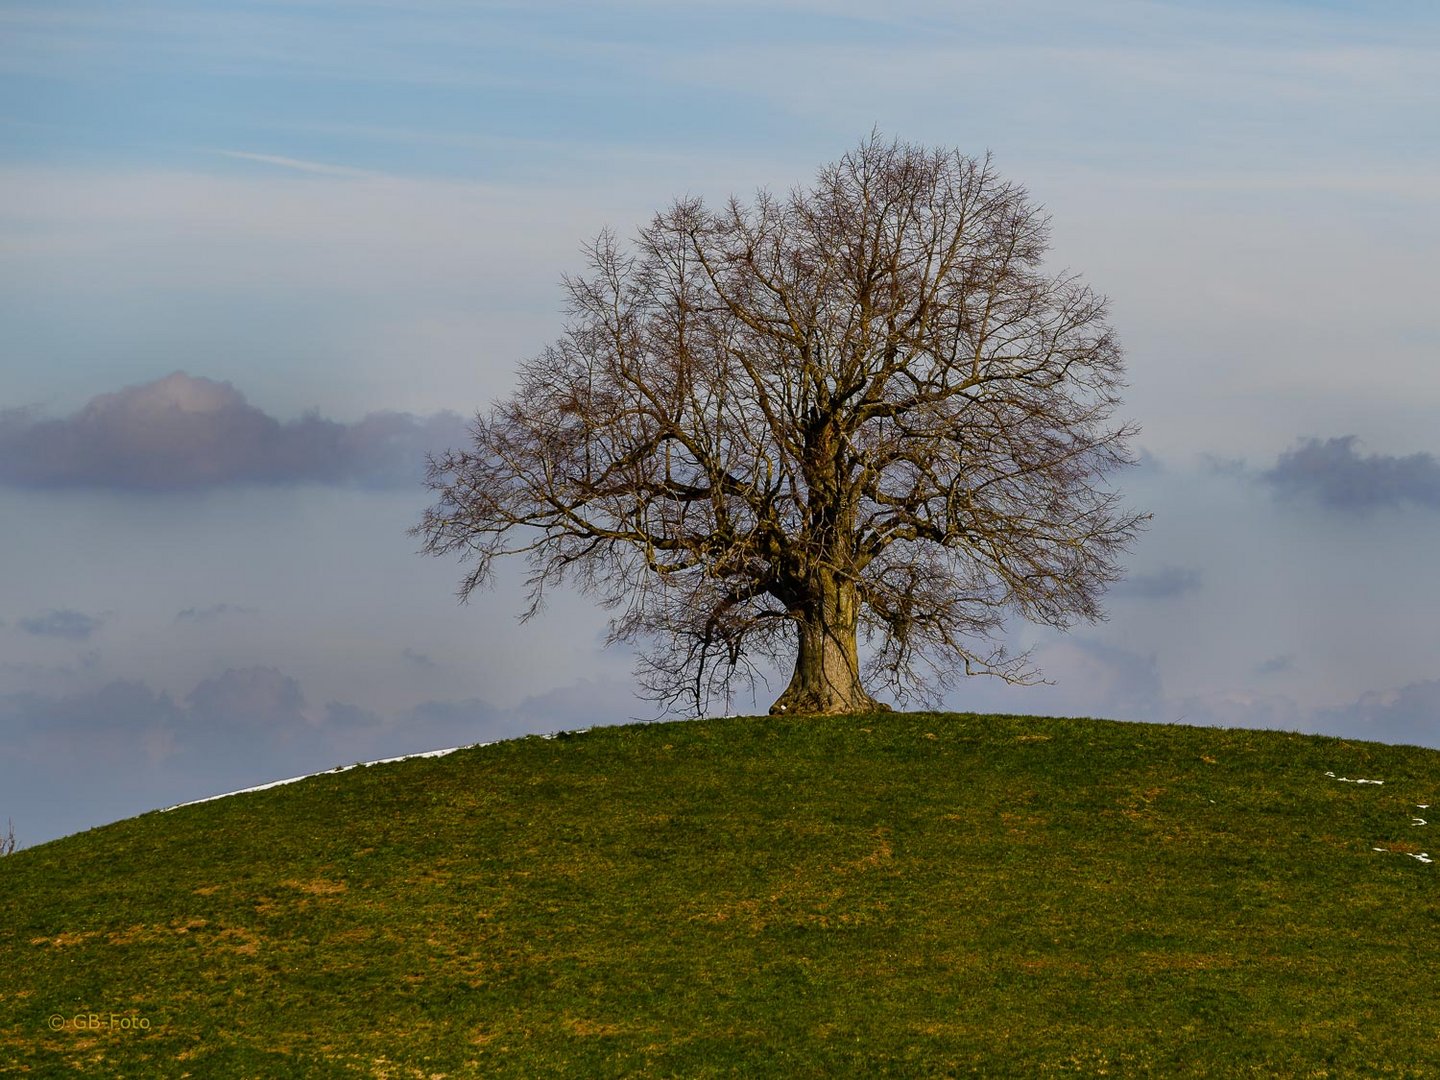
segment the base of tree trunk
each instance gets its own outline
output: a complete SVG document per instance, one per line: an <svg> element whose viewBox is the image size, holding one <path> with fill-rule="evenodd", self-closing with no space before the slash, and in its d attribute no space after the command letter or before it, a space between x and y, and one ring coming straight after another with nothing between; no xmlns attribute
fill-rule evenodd
<svg viewBox="0 0 1440 1080"><path fill-rule="evenodd" d="M804 716L861 714L893 711L890 706L871 697L862 691L843 697L832 694L822 694L812 689L795 688L792 684L769 709L769 716L798 715Z"/></svg>
<svg viewBox="0 0 1440 1080"><path fill-rule="evenodd" d="M856 629L858 600L855 585L822 575L814 589L816 599L811 611L797 621L797 650L795 668L787 687L770 709L770 715L838 715L870 713L889 709L866 693L861 681Z"/></svg>

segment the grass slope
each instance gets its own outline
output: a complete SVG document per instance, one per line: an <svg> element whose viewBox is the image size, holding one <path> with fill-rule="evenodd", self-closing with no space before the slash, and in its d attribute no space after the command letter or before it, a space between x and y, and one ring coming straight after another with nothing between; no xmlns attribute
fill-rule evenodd
<svg viewBox="0 0 1440 1080"><path fill-rule="evenodd" d="M339 774L121 822L0 859L0 1064L31 1075L261 1077L1092 1075L1427 1076L1440 1074L1436 876L1440 869L1404 854L1428 850L1414 804L1440 802L1440 753L1292 734L1018 717L903 714L817 721L736 719L601 729L551 740L534 738Z"/></svg>

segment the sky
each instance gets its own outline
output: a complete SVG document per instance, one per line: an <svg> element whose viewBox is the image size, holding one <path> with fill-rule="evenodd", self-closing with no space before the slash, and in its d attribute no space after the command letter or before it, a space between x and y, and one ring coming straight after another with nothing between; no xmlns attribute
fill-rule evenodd
<svg viewBox="0 0 1440 1080"><path fill-rule="evenodd" d="M608 226L623 238L680 195L716 200L803 185L871 132L993 159L1053 217L1052 260L1108 296L1129 367L1123 417L1139 424L1144 463L1115 479L1129 506L1155 514L1107 601L1108 619L1064 632L1012 623L1011 643L1030 648L1051 684L1021 689L973 678L945 698L949 708L1275 728L1440 747L1440 365L1440 9L1428 0L1190 2L1022 0L508 3L431 0L0 1L0 813L25 846L161 806L336 765L478 741L656 716L634 693L631 654L604 646L607 613L568 592L522 624L523 567L460 605L460 566L417 555L424 453L464 443L466 426L565 325L560 277L583 269L582 245ZM763 713L784 678L768 689L733 709Z"/></svg>

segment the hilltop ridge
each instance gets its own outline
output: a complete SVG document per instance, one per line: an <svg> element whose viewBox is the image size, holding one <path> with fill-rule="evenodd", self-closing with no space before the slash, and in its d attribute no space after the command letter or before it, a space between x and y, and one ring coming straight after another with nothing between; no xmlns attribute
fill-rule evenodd
<svg viewBox="0 0 1440 1080"><path fill-rule="evenodd" d="M1031 717L902 713L833 719L735 718L628 726L526 738L348 771L141 816L0 859L0 1060L36 1074L112 1076L981 1075L1433 1075L1440 1007L1423 992L1438 956L1426 808L1440 793L1440 752L1296 734Z"/></svg>

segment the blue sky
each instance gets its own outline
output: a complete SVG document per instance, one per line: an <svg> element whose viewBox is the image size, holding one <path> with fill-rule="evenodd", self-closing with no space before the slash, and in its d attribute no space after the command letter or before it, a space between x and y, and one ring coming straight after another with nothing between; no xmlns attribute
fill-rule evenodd
<svg viewBox="0 0 1440 1080"><path fill-rule="evenodd" d="M1054 214L1054 258L1109 295L1130 363L1126 414L1139 422L1148 463L1121 481L1132 504L1156 512L1104 623L1061 635L1015 626L1056 685L1020 691L975 681L952 694L951 706L1295 728L1440 746L1439 579L1431 555L1440 543L1440 320L1434 301L1440 245L1440 12L1430 3L711 3L173 2L0 4L0 706L0 811L29 843L186 798L361 758L649 714L631 695L630 657L600 647L606 618L572 595L520 626L518 573L462 608L453 600L458 568L418 557L405 531L427 502L413 475L424 447L448 442L563 325L559 276L581 267L580 245L607 225L624 235L679 194L723 197L802 184L872 131L983 154Z"/></svg>

